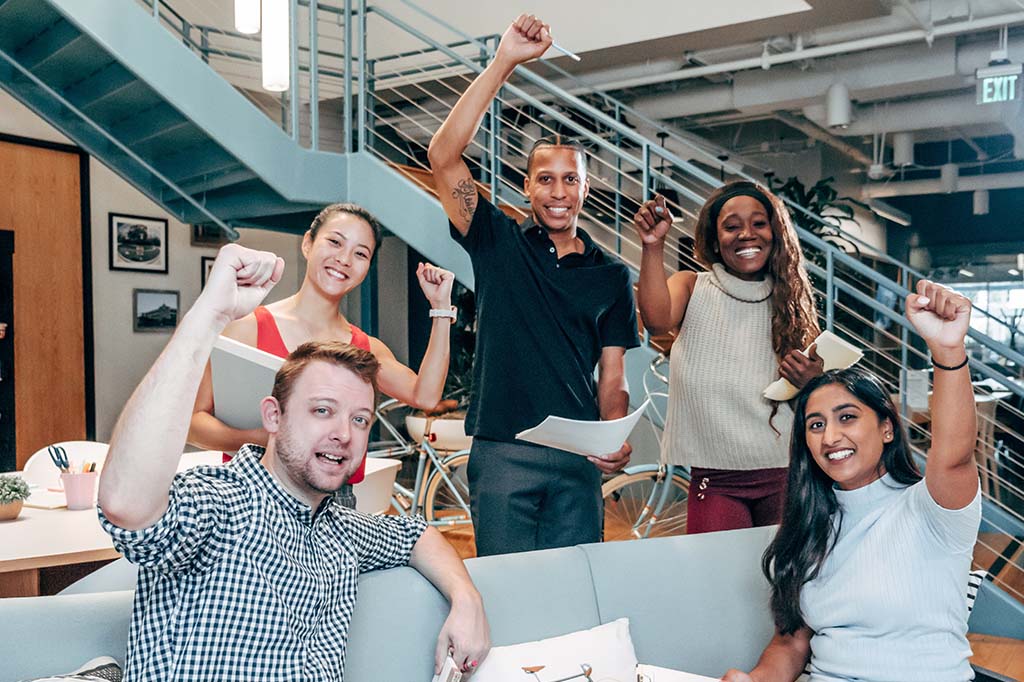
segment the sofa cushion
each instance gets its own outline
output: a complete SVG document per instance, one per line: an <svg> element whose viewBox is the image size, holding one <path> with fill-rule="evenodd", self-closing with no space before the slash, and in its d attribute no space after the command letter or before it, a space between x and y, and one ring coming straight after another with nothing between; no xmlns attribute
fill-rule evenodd
<svg viewBox="0 0 1024 682"><path fill-rule="evenodd" d="M127 648L127 639L134 593L129 591L77 595L0 599L0 641L5 652L16 652L16 655L3 656L2 679L18 680L43 676L64 674L79 667L83 661L105 654L123 662Z"/></svg>
<svg viewBox="0 0 1024 682"><path fill-rule="evenodd" d="M472 677L473 682L524 682L524 668L543 666L543 670L537 672L535 678L542 681L567 679L580 674L586 665L592 669L592 677L597 680L630 680L634 678L637 661L630 635L628 619L620 619L610 623L556 637L514 645L494 647L481 666Z"/></svg>
<svg viewBox="0 0 1024 682"><path fill-rule="evenodd" d="M479 558L466 561L467 568L483 597L490 625L492 644L498 646L551 637L593 627L601 623L590 567L586 554L580 546Z"/></svg>
<svg viewBox="0 0 1024 682"><path fill-rule="evenodd" d="M574 547L466 560L466 566L483 598L491 629L492 643L497 646L550 637L593 627L600 623L588 562L582 549ZM448 611L448 604L426 579L412 568L399 568L365 574L361 577L357 602L351 623L344 679L349 682L368 682L376 680L431 680L436 639Z"/></svg>
<svg viewBox="0 0 1024 682"><path fill-rule="evenodd" d="M627 616L639 661L717 678L730 667L750 670L775 632L768 605L769 588L759 569L761 557L776 529L771 527L657 539L586 545L581 548L589 557L602 623Z"/></svg>

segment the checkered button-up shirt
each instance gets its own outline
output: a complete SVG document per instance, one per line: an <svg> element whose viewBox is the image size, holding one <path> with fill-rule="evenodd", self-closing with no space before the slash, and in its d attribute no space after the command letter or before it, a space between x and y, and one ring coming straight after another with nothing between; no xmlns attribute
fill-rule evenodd
<svg viewBox="0 0 1024 682"><path fill-rule="evenodd" d="M347 634L356 599L359 572L404 565L427 524L420 518L369 516L344 508L330 497L315 511L288 494L259 462L264 449L247 445L231 463L222 467L200 467L178 475L171 486L168 511L151 527L133 532L115 526L100 513L101 522L114 541L115 547L140 568L129 639L125 680L242 681L342 680Z"/></svg>

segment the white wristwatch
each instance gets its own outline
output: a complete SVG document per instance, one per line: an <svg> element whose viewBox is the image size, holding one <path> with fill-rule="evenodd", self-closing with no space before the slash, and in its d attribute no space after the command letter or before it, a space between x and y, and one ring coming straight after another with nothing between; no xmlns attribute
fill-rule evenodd
<svg viewBox="0 0 1024 682"><path fill-rule="evenodd" d="M429 313L429 317L434 318L449 318L454 323L457 318L457 310L454 305L446 309L430 309Z"/></svg>

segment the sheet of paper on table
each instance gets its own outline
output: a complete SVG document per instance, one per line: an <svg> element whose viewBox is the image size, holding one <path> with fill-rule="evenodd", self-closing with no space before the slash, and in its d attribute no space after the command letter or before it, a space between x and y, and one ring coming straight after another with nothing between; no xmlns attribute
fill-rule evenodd
<svg viewBox="0 0 1024 682"><path fill-rule="evenodd" d="M259 406L261 399L271 394L275 374L285 360L279 357L221 335L217 340L211 355L211 366L215 416L227 425L239 429L251 429L261 427L262 423Z"/></svg>
<svg viewBox="0 0 1024 682"><path fill-rule="evenodd" d="M714 678L643 664L637 664L637 682L718 682L718 678Z"/></svg>
<svg viewBox="0 0 1024 682"><path fill-rule="evenodd" d="M47 509L56 509L66 507L67 503L64 491L55 491L39 488L32 488L30 496L24 501L24 506L32 508Z"/></svg>
<svg viewBox="0 0 1024 682"><path fill-rule="evenodd" d="M823 360L824 370L843 369L850 367L863 357L863 351L837 336L833 333L826 330L821 333L811 345L817 344L816 353ZM780 378L768 386L764 391L763 396L769 399L779 401L790 400L800 391L785 379ZM805 356L809 354L810 346L802 352Z"/></svg>
<svg viewBox="0 0 1024 682"><path fill-rule="evenodd" d="M515 436L519 440L555 448L582 455L599 457L616 452L621 448L637 423L650 401L649 399L632 413L619 419L603 421L594 421L574 420L550 415L539 425L521 432Z"/></svg>

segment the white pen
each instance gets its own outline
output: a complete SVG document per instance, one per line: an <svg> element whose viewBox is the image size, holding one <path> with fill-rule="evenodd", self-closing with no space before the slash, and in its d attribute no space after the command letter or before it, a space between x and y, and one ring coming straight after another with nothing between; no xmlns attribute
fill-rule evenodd
<svg viewBox="0 0 1024 682"><path fill-rule="evenodd" d="M552 41L551 47L557 50L577 62L581 61L581 59L578 55L567 49L561 46L556 42Z"/></svg>

